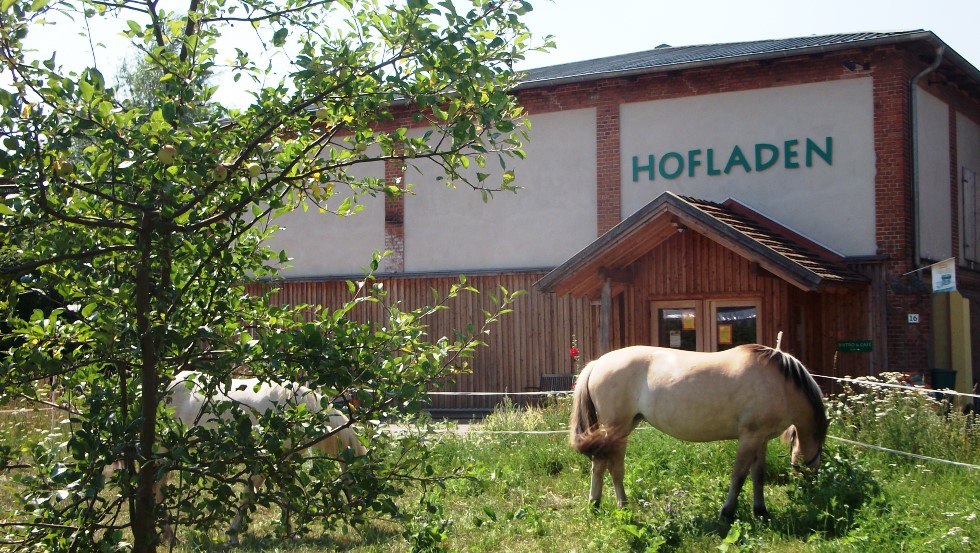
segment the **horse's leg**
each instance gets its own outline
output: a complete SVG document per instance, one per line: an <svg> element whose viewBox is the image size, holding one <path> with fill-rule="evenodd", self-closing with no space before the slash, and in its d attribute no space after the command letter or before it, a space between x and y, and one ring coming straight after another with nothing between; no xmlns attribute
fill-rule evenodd
<svg viewBox="0 0 980 553"><path fill-rule="evenodd" d="M625 465L625 460L626 448L624 444L610 455L607 461L608 468L614 487L617 500L617 507L623 508L626 502L626 495L624 487Z"/></svg>
<svg viewBox="0 0 980 553"><path fill-rule="evenodd" d="M594 507L598 507L601 501L602 490L604 474L606 469L607 462L606 458L592 457L592 474L590 492L590 500Z"/></svg>
<svg viewBox="0 0 980 553"><path fill-rule="evenodd" d="M757 517L770 517L765 505L763 488L766 462L767 443L764 443L759 449L751 469L751 475L753 487L753 514Z"/></svg>
<svg viewBox="0 0 980 553"><path fill-rule="evenodd" d="M226 532L229 536L229 542L233 545L239 545L239 537L240 528L243 518L244 513L247 508L254 500L256 494L264 483L265 477L259 473L250 477L251 489L246 491L245 496L239 507L239 511L233 519Z"/></svg>
<svg viewBox="0 0 980 553"><path fill-rule="evenodd" d="M759 440L739 439L737 452L732 474L729 492L721 510L720 516L724 521L729 522L733 520L737 504L737 500L746 478L752 465L757 457L760 447Z"/></svg>

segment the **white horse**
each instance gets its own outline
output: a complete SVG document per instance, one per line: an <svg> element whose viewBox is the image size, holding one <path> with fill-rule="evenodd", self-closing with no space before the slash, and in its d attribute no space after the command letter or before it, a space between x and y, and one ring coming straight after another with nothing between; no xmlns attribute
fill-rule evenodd
<svg viewBox="0 0 980 553"><path fill-rule="evenodd" d="M592 459L591 501L597 506L601 498L604 471L609 470L614 486L619 507L627 501L623 481L627 437L641 420L678 439L696 442L737 439L738 447L728 495L721 511L722 520L733 520L738 496L750 469L754 488L753 512L757 516L768 516L762 491L768 440L781 434L792 443L792 463L798 467L800 462L814 470L818 467L828 425L821 390L800 362L789 354L760 345L744 345L721 352L703 353L643 346L630 347L608 353L588 364L579 377L574 394L569 442L572 446Z"/></svg>
<svg viewBox="0 0 980 553"><path fill-rule="evenodd" d="M176 375L174 381L168 388L168 404L174 408L176 418L187 427L214 424L215 417L209 410L210 406L217 402L231 401L239 405L255 420L256 416L291 405L304 405L312 412L321 412L321 394L298 384L286 386L276 383L264 382L254 378L244 379L232 379L228 388L220 388L210 397L205 396L205 376L196 372L184 371ZM333 458L339 458L344 450L350 449L357 456L366 454L367 450L350 427L348 417L328 406L330 431L312 446ZM237 545L239 531L244 511L264 482L265 476L261 474L253 474L250 479L252 485L227 531L231 543ZM175 537L168 523L164 525L162 538L172 543ZM168 478L166 471L157 485L158 502ZM288 514L286 522L288 531Z"/></svg>

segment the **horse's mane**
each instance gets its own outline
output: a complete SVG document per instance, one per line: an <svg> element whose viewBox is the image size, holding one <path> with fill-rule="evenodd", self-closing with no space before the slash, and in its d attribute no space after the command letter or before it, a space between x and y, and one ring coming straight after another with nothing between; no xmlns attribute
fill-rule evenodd
<svg viewBox="0 0 980 553"><path fill-rule="evenodd" d="M785 377L791 381L805 396L812 409L816 426L815 433L819 444L823 444L826 439L829 423L823 401L823 392L801 362L793 356L785 352L762 345L755 344L748 347L763 360L768 361L775 365Z"/></svg>

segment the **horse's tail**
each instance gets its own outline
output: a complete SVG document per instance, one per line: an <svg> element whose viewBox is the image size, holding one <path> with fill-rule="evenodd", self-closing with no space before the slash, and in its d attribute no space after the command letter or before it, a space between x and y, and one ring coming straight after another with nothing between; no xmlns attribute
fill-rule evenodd
<svg viewBox="0 0 980 553"><path fill-rule="evenodd" d="M581 453L593 458L603 458L622 447L625 437L619 429L612 428L600 429L598 422L596 408L589 391L588 382L596 361L591 361L581 372L576 383L569 426L569 445Z"/></svg>

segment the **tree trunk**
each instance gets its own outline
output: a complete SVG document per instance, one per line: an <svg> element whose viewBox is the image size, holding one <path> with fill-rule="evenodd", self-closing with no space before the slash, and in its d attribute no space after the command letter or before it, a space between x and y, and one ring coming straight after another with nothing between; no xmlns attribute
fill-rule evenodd
<svg viewBox="0 0 980 553"><path fill-rule="evenodd" d="M140 255L136 276L136 320L140 343L142 395L140 408L141 416L138 458L139 463L137 485L132 516L132 528L134 535L134 553L155 552L157 543L155 507L156 460L153 453L157 407L158 367L157 345L151 321L152 301L152 240L158 215L152 212L145 212L141 222L138 244Z"/></svg>

